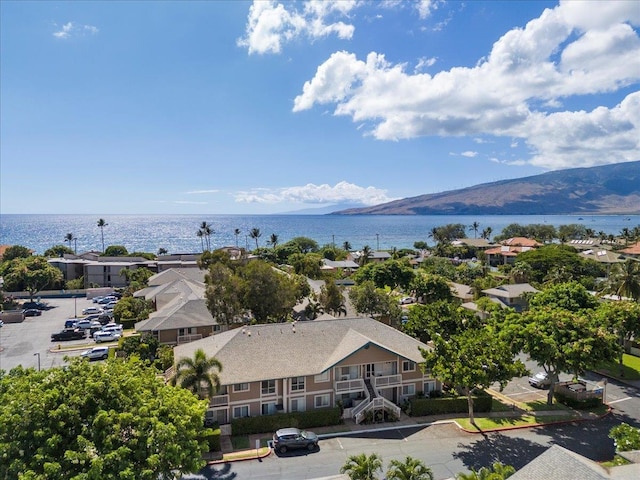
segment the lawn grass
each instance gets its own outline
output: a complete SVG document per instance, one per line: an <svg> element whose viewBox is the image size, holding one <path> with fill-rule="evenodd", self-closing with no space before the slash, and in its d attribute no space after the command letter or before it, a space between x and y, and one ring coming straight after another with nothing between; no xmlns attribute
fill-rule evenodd
<svg viewBox="0 0 640 480"><path fill-rule="evenodd" d="M615 378L626 380L640 380L640 357L633 356L625 353L623 356L623 376L620 375L619 361L613 361L605 362L599 366L598 371L601 371Z"/></svg>
<svg viewBox="0 0 640 480"><path fill-rule="evenodd" d="M233 449L234 450L245 450L250 448L249 439L250 438L246 435L238 435L234 436L231 436L231 441Z"/></svg>
<svg viewBox="0 0 640 480"><path fill-rule="evenodd" d="M529 411L542 411L567 410L571 410L566 405L556 402L551 405L547 404L546 400L536 400L530 402L522 403L521 405L524 410Z"/></svg>
<svg viewBox="0 0 640 480"><path fill-rule="evenodd" d="M621 456L616 454L613 459L608 461L602 462L600 462L600 465L606 468L608 468L616 466L627 465L631 463L628 460Z"/></svg>
<svg viewBox="0 0 640 480"><path fill-rule="evenodd" d="M567 412L565 415L537 416L524 414L523 416L502 418L490 417L481 417L475 419L476 426L472 425L468 418L461 418L455 420L463 429L471 431L477 430L484 431L503 428L527 426L551 423L561 421L568 421L576 418L575 414Z"/></svg>
<svg viewBox="0 0 640 480"><path fill-rule="evenodd" d="M509 411L513 410L513 409L512 405L508 404L505 403L494 397L492 397L492 412L500 412Z"/></svg>

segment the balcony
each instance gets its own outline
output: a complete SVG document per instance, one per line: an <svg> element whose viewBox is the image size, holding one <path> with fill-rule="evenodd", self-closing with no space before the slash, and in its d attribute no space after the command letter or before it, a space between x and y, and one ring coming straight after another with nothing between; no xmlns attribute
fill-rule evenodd
<svg viewBox="0 0 640 480"><path fill-rule="evenodd" d="M365 391L366 389L363 379L359 378L360 379L352 379L337 381L334 385L334 389L336 394L354 393L356 392Z"/></svg>
<svg viewBox="0 0 640 480"><path fill-rule="evenodd" d="M210 407L215 407L224 406L228 405L229 401L229 396L230 395L227 394L223 395L218 395L211 397L210 402Z"/></svg>
<svg viewBox="0 0 640 480"><path fill-rule="evenodd" d="M202 334L189 334L185 335L179 335L177 338L177 343L180 344L188 343L193 341L202 339L203 338Z"/></svg>
<svg viewBox="0 0 640 480"><path fill-rule="evenodd" d="M376 389L389 387L392 386L398 386L402 384L402 375L398 374L393 375L381 376L373 377L373 385Z"/></svg>

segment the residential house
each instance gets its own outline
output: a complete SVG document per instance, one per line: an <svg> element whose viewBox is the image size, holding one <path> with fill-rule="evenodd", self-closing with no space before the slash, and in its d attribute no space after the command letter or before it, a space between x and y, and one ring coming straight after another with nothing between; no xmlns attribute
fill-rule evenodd
<svg viewBox="0 0 640 480"><path fill-rule="evenodd" d="M496 300L508 307L514 308L516 311L520 312L528 308L528 302L525 294L530 293L536 293L540 292L528 283L524 283L520 284L507 284L481 291L492 300Z"/></svg>
<svg viewBox="0 0 640 480"><path fill-rule="evenodd" d="M395 329L370 318L349 318L305 322L252 325L231 330L193 342L176 346L174 350L174 359L192 358L198 348L220 361L223 367L219 375L222 389L210 400L210 413L220 424L226 424L235 418L273 414L277 412L294 412L342 405L346 416L362 422L369 410L382 407L400 416L399 404L420 392L428 392L440 389L439 383L420 368L423 358L419 348L428 349L427 345Z"/></svg>
<svg viewBox="0 0 640 480"><path fill-rule="evenodd" d="M142 297L152 302L155 308L148 319L140 321L135 324L135 330L140 333L151 333L161 344L177 344L197 340L218 333L227 329L227 325L220 325L207 308L205 297L206 286L204 282L204 272L198 269L187 268L182 270L166 270L150 278L149 282L150 286L135 293L134 297Z"/></svg>
<svg viewBox="0 0 640 480"><path fill-rule="evenodd" d="M333 271L340 269L347 273L351 273L359 268L358 264L352 260L334 261L327 259L323 259L323 265L321 268L322 270Z"/></svg>
<svg viewBox="0 0 640 480"><path fill-rule="evenodd" d="M463 303L472 301L474 298L473 290L471 286L466 285L453 282L450 282L450 288L453 296L459 300Z"/></svg>
<svg viewBox="0 0 640 480"><path fill-rule="evenodd" d="M525 237L514 237L501 242L499 247L498 246L485 250L485 254L487 258L487 263L492 266L496 266L502 264L510 264L514 263L516 258L519 253L540 247L542 244L534 240L529 239Z"/></svg>
<svg viewBox="0 0 640 480"><path fill-rule="evenodd" d="M640 260L640 241L639 241L634 244L627 247L618 251L620 253L626 255L624 256L639 258Z"/></svg>

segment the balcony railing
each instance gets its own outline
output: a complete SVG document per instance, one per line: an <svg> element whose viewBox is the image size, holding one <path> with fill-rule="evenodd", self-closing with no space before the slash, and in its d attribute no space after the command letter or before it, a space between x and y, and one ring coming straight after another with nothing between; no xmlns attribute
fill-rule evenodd
<svg viewBox="0 0 640 480"><path fill-rule="evenodd" d="M360 405L357 406L360 407L356 413L354 408L353 415L356 424L360 424L365 418L367 412L371 410L381 409L385 409L390 411L398 418L400 418L401 411L400 407L383 397L377 397L368 402L364 402Z"/></svg>
<svg viewBox="0 0 640 480"><path fill-rule="evenodd" d="M373 377L373 384L375 388L382 388L390 386L396 386L402 384L402 375L398 374L390 375L377 377Z"/></svg>
<svg viewBox="0 0 640 480"><path fill-rule="evenodd" d="M180 344L188 343L193 341L198 340L203 338L202 334L189 334L185 335L179 335L177 338L177 343Z"/></svg>
<svg viewBox="0 0 640 480"><path fill-rule="evenodd" d="M343 380L335 382L334 387L335 393L341 394L342 393L347 393L364 391L366 390L363 379L350 379L348 380Z"/></svg>
<svg viewBox="0 0 640 480"><path fill-rule="evenodd" d="M218 395L211 397L210 402L210 407L216 407L221 406L228 405L229 401L229 396L230 395L227 394L223 395Z"/></svg>

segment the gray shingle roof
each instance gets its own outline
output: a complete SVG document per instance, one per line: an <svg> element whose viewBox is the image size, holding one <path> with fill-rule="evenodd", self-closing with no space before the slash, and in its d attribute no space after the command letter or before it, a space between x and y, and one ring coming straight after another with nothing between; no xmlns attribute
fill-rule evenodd
<svg viewBox="0 0 640 480"><path fill-rule="evenodd" d="M556 480L560 479L567 480L607 480L611 478L606 469L595 462L584 457L576 453L557 445L553 445L548 449L510 477L509 480Z"/></svg>
<svg viewBox="0 0 640 480"><path fill-rule="evenodd" d="M181 328L199 327L216 325L217 323L207 308L204 300L193 297L186 299L176 297L160 311L155 313L148 319L136 323L135 328L137 332L149 331L171 330Z"/></svg>
<svg viewBox="0 0 640 480"><path fill-rule="evenodd" d="M299 322L295 323L295 334L291 323L255 325L238 328L175 347L174 358L193 357L195 350L202 348L208 356L214 356L224 365L220 377L223 385L273 379L312 375L321 373L360 349L377 346L419 364L423 360L418 347L429 348L425 344L391 327L370 318L349 318L343 319Z"/></svg>
<svg viewBox="0 0 640 480"><path fill-rule="evenodd" d="M516 298L520 297L524 293L530 292L532 293L536 293L539 291L526 282L522 284L509 284L503 285L493 288L482 290L482 293L493 296L503 298Z"/></svg>

